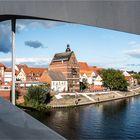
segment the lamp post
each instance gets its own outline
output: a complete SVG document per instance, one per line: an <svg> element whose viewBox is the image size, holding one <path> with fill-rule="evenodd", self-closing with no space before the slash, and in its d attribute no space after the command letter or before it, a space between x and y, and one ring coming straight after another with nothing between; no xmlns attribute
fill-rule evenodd
<svg viewBox="0 0 140 140"><path fill-rule="evenodd" d="M11 21L12 37L12 104L15 105L15 39L16 25L16 19L14 18L12 18Z"/></svg>

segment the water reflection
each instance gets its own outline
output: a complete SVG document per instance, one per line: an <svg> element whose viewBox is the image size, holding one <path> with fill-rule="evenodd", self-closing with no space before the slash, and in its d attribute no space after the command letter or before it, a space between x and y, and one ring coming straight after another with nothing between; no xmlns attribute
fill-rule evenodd
<svg viewBox="0 0 140 140"><path fill-rule="evenodd" d="M140 97L131 98L115 101L100 104L84 106L75 108L59 109L52 110L45 113L28 111L28 114L29 113L39 120L59 133L65 137L69 139L115 139L140 138L140 108L139 110L140 104ZM137 135L133 134L136 133Z"/></svg>

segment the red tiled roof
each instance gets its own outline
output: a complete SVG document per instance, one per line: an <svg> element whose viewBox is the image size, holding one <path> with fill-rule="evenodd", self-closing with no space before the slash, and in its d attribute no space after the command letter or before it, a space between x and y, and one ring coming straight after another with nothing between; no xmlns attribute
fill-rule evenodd
<svg viewBox="0 0 140 140"><path fill-rule="evenodd" d="M6 67L5 72L12 72L12 68L7 68ZM19 73L16 69L15 72L16 75Z"/></svg>
<svg viewBox="0 0 140 140"><path fill-rule="evenodd" d="M29 67L25 64L18 64L20 65L16 65L20 71L21 68L27 68Z"/></svg>
<svg viewBox="0 0 140 140"><path fill-rule="evenodd" d="M84 74L85 73L87 75L91 75L93 71L97 76L99 73L99 71L103 70L103 68L99 68L91 66L87 66L89 65L85 62L78 62L80 69L80 74Z"/></svg>
<svg viewBox="0 0 140 140"><path fill-rule="evenodd" d="M90 69L87 63L85 62L78 62L79 66L81 71L89 71Z"/></svg>
<svg viewBox="0 0 140 140"><path fill-rule="evenodd" d="M103 68L99 68L91 66L90 67L90 71L91 69L94 73L95 71L95 74L99 74L99 71L103 70Z"/></svg>
<svg viewBox="0 0 140 140"><path fill-rule="evenodd" d="M1 63L0 62L0 67L5 67L5 65Z"/></svg>
<svg viewBox="0 0 140 140"><path fill-rule="evenodd" d="M28 75L32 74L36 75L41 76L45 70L49 70L46 68L36 68L24 67L23 70L25 72L26 76L30 76Z"/></svg>

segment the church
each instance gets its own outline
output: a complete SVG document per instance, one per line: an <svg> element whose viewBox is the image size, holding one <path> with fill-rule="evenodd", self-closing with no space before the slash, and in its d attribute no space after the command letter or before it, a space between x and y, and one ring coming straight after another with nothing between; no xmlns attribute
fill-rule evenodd
<svg viewBox="0 0 140 140"><path fill-rule="evenodd" d="M62 72L66 79L68 83L68 91L70 92L74 92L79 91L80 87L79 80L79 73L80 71L78 61L77 61L75 53L72 51L71 50L69 45L68 44L65 52L55 54L49 66L49 71L55 71Z"/></svg>

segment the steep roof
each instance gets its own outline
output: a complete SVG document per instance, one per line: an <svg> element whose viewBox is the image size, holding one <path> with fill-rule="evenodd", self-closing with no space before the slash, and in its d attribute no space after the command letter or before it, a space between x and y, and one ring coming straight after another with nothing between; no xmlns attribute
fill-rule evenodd
<svg viewBox="0 0 140 140"><path fill-rule="evenodd" d="M99 74L100 71L104 69L103 68L99 68L92 66L91 65L90 70L92 70L96 75Z"/></svg>
<svg viewBox="0 0 140 140"><path fill-rule="evenodd" d="M91 75L94 71L95 75L99 75L99 71L103 70L103 68L98 68L93 66L89 66L86 62L78 62L80 69L80 74L86 74L87 76L91 76Z"/></svg>
<svg viewBox="0 0 140 140"><path fill-rule="evenodd" d="M66 81L66 79L64 75L63 76L62 72L54 71L48 71L49 76L51 77L52 81Z"/></svg>
<svg viewBox="0 0 140 140"><path fill-rule="evenodd" d="M21 68L27 68L29 67L25 64L19 64L17 65L16 65L20 71Z"/></svg>
<svg viewBox="0 0 140 140"><path fill-rule="evenodd" d="M85 62L78 62L80 69L80 71L90 71L90 69L87 63Z"/></svg>
<svg viewBox="0 0 140 140"><path fill-rule="evenodd" d="M70 58L72 53L73 53L73 51L69 51L69 52L58 53L54 55L54 56L51 63L54 62L65 61L69 61Z"/></svg>
<svg viewBox="0 0 140 140"><path fill-rule="evenodd" d="M26 76L30 76L30 74L34 74L40 76L42 75L45 70L49 70L46 68L33 68L27 67L23 67L23 71L25 72Z"/></svg>

